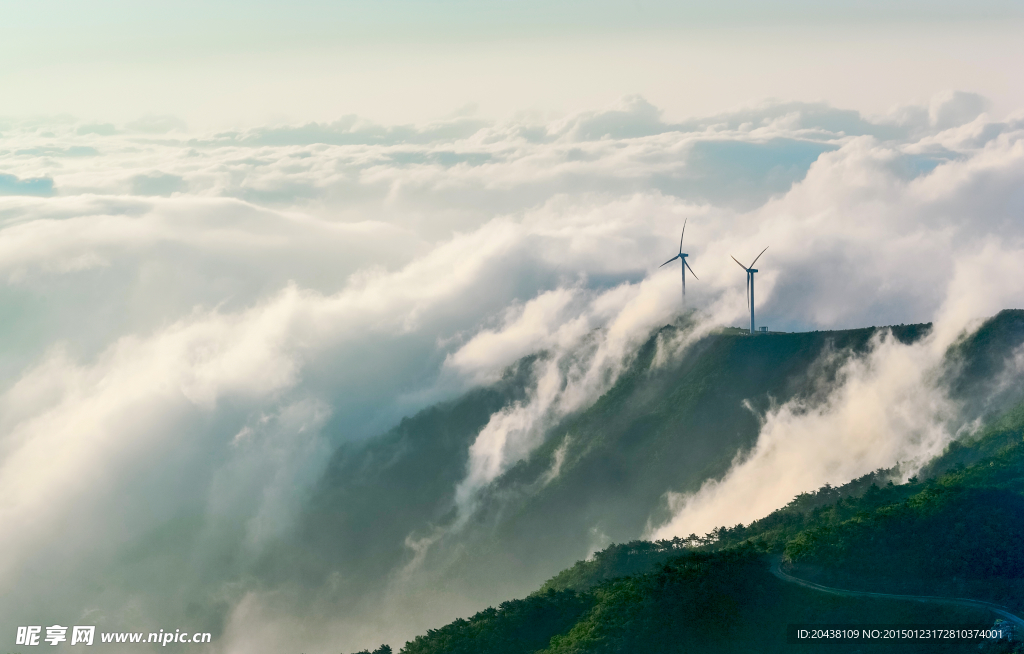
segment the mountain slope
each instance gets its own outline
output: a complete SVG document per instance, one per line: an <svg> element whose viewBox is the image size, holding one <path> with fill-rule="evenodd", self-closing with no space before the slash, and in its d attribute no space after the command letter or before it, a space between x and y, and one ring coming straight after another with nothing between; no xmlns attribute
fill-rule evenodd
<svg viewBox="0 0 1024 654"><path fill-rule="evenodd" d="M708 478L723 475L738 452L753 446L760 428L759 416L774 402L813 396L832 381L840 366L850 357L865 352L877 330L869 329L751 337L733 332L713 333L689 347L679 359L656 365L659 345L676 337L676 328L665 327L642 348L616 384L590 408L554 426L546 443L496 482L475 521L494 537L476 552L535 577L547 576L598 543L628 539L643 532L649 519L664 510L665 491L693 491ZM895 328L894 335L909 342L928 332L925 325ZM560 473L547 484L539 483L557 464ZM532 566L552 560L562 565Z"/></svg>
<svg viewBox="0 0 1024 654"><path fill-rule="evenodd" d="M689 347L681 357L656 364L659 348L679 337L683 327L667 326L649 338L611 389L588 408L550 427L543 445L492 484L468 527L452 538L473 541L455 573L506 585L511 579L535 585L598 544L629 538L642 531L650 515L661 507L666 490L693 490L709 477L723 473L737 452L753 445L759 429L758 416L770 403L816 392L848 357L864 351L876 329L750 337L731 330L710 334ZM286 578L297 565L311 580L338 572L353 589L373 583L410 559L407 539L424 537L452 522L455 488L465 474L469 446L492 414L528 398L535 359L529 358L511 369L500 383L415 415L380 437L338 449L302 518L301 536L267 558L270 578ZM927 326L894 327L896 337L909 341L926 334ZM557 455L563 458L558 475L547 484L543 479L556 464Z"/></svg>
<svg viewBox="0 0 1024 654"><path fill-rule="evenodd" d="M402 649L403 654L561 654L606 653L751 652L820 652L855 651L863 645L846 646L830 643L789 645L785 636L788 624L877 624L881 623L973 625L976 629L992 625L986 611L884 600L860 600L827 595L782 582L770 574L765 556L747 546L722 552L689 552L657 565L647 573L612 579L586 591L548 591L487 610L416 638ZM947 645L901 643L896 646L874 646L875 651L922 652L965 651L961 644ZM571 615L579 615L567 629ZM537 646L546 637L546 646Z"/></svg>
<svg viewBox="0 0 1024 654"><path fill-rule="evenodd" d="M766 552L781 550L803 578L810 575L843 588L972 597L1001 603L1020 613L1024 605L1024 403L1002 417L957 451L996 452L932 478L896 484L844 487L845 491L825 488L813 495L840 496L835 502L804 511L791 506L749 526L717 531L701 542L666 541L613 546L563 572L506 614L508 604L428 633L407 644L403 653L477 652L481 654L619 652L853 651L863 645L788 645L785 636L786 624L931 624L991 626L993 618L987 611L892 600L835 597L780 582L769 574ZM875 651L978 651L977 643L898 643L872 645ZM988 644L985 651L1011 651L1008 644ZM519 623L515 616L534 610L532 621ZM517 638L517 629L531 629L532 639ZM778 515L798 515L799 520L781 523ZM545 648L536 644L549 634ZM484 634L502 633L500 640Z"/></svg>
<svg viewBox="0 0 1024 654"><path fill-rule="evenodd" d="M927 336L929 325L791 334L747 335L728 329L701 337L676 356L666 356L687 326L662 327L639 349L611 388L590 406L548 427L542 445L482 491L478 509L464 522L456 523L455 488L465 476L469 447L495 411L529 401L537 357L519 362L500 383L415 415L381 437L338 450L303 517L301 536L268 558L267 579L303 578L302 596L328 593L342 611L372 604L365 598L403 580L411 569L423 580L422 593L441 587L449 599L421 621L422 628L468 614L467 609L526 595L575 561L610 542L628 542L644 531L649 519L663 519L665 491L695 491L705 480L722 475L738 453L754 445L760 429L759 417L772 405L796 398L824 401L844 362L866 353L880 330L907 344ZM951 350L942 373L968 415L991 415L1015 393L1000 381L1015 350L1024 342L1024 312L1003 312ZM858 495L873 484L881 488L896 472L882 470L840 489L827 489L799 496L787 510L766 518L758 538L776 550L814 522L809 510L833 505L837 495ZM626 556L634 565L602 578L643 571L649 563L677 553L675 543L659 551L644 545L646 561ZM749 539L750 527L723 527L714 537L723 545Z"/></svg>

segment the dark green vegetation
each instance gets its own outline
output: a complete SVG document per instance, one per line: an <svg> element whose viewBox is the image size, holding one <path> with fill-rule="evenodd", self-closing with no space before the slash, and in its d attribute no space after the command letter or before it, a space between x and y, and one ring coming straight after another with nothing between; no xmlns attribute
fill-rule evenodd
<svg viewBox="0 0 1024 654"><path fill-rule="evenodd" d="M466 620L460 619L438 630L433 630L407 644L403 651L408 654L423 654L441 651L462 654L474 654L480 652L532 652L545 649L553 635L568 631L593 609L594 599L591 595L572 591L549 591L523 599L504 602L496 608L489 608Z"/></svg>
<svg viewBox="0 0 1024 654"><path fill-rule="evenodd" d="M759 633L772 633L780 622L847 623L957 621L952 614L940 620L918 604L850 599L824 607L825 596L782 584L769 576L764 552L784 553L794 574L836 587L902 594L921 594L986 599L1024 613L1024 403L1002 417L976 437L951 447L932 464L932 469L947 469L935 477L879 486L872 480L889 472L880 471L840 488L828 487L797 497L790 505L751 525L718 529L706 536L655 542L636 541L611 547L551 578L538 594L573 591L603 596L611 590L645 584L703 556L707 564L705 584L725 583L727 566L715 572L713 566L745 555L748 578L759 579L773 588L770 601L747 589L720 587L721 596L706 603L709 608L689 622L691 633L665 641L656 635L639 650L603 648L595 643L571 651L661 651L659 643L695 639L714 648L694 651L732 651L732 645L703 632L705 622L716 623L714 604L732 598L736 624L761 626L736 639L757 651L774 651L769 643L756 644ZM646 600L622 606L605 617L613 621L644 609ZM960 621L992 621L991 615L959 613ZM959 463L966 456L978 459L970 466ZM925 651L943 651L932 644ZM553 646L565 640L554 636Z"/></svg>
<svg viewBox="0 0 1024 654"><path fill-rule="evenodd" d="M989 427L951 447L910 483L897 484L899 469L880 470L844 485L801 494L786 507L749 525L724 526L707 535L654 543L631 541L658 512L665 490L693 491L706 479L723 474L736 454L754 444L759 428L758 417L773 403L801 397L811 403L827 397L844 362L866 351L877 329L750 337L726 332L709 335L690 346L682 356L656 363L681 329L667 326L644 345L614 386L592 406L551 426L544 444L495 482L457 542L428 553L468 585L529 590L589 549L598 534L627 544L614 545L550 578L540 591L429 632L406 645L405 652L602 652L777 651L788 648L779 634L788 622L991 623L991 616L954 609L889 601L833 597L781 582L769 574L766 556L782 553L798 575L839 586L889 592L970 594L1021 608L1024 559L1023 407L1008 412L1024 395L1005 362L1024 339L1024 312L1004 312L952 348L939 374L963 408L962 420L977 418ZM376 575L409 559L405 536L421 537L453 520L454 489L465 470L467 448L493 412L521 400L535 361L525 361L498 385L410 418L384 437L337 452L308 517L305 565L313 577L345 567L336 554L356 552L365 559L351 577ZM909 343L927 334L928 325L892 327L892 337ZM921 651L967 651L929 646Z"/></svg>
<svg viewBox="0 0 1024 654"><path fill-rule="evenodd" d="M785 544L786 556L808 575L842 587L898 592L966 596L998 602L1024 613L1024 405L1019 405L974 440L952 447L933 464L933 468L946 468L950 471L922 482L878 488L873 486L861 498L844 500L817 512L810 525ZM961 460L976 459L967 467Z"/></svg>
<svg viewBox="0 0 1024 654"><path fill-rule="evenodd" d="M647 573L611 579L584 590L542 591L523 599L505 603L421 636L406 644L403 654L479 654L561 654L591 652L625 653L730 652L809 652L856 651L863 645L787 645L786 626L791 623L873 624L877 623L991 625L991 619L980 610L940 607L885 600L864 601L823 594L780 581L769 574L763 553L754 547L747 546L715 552L685 552L652 567ZM962 646L910 645L904 643L898 648L882 648L878 651L944 652L967 651Z"/></svg>
<svg viewBox="0 0 1024 654"><path fill-rule="evenodd" d="M894 624L971 624L989 627L994 618L985 611L924 605L910 602L835 597L782 582L769 574L766 553L782 551L796 574L840 587L887 592L971 597L999 602L1019 612L1024 611L1024 408L1023 404L973 440L953 448L935 463L937 468L968 452L997 451L969 466L953 463L950 471L930 479L878 486L866 478L839 489L828 488L796 498L789 506L749 526L720 529L704 537L614 545L556 575L541 590L525 599L506 603L417 638L402 650L408 654L487 652L491 653L751 651L854 651L863 645L786 645L785 626L790 623ZM901 644L891 647L873 645L873 651L978 651L977 644ZM984 651L1011 651L1011 646L989 644ZM809 509L804 505L820 503L822 496L835 500Z"/></svg>

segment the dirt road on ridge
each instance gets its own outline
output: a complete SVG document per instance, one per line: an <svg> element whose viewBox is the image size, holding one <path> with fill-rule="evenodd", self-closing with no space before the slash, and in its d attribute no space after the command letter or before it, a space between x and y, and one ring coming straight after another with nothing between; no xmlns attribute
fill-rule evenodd
<svg viewBox="0 0 1024 654"><path fill-rule="evenodd" d="M963 598L953 598L926 596L900 595L874 592L847 590L830 587L797 578L782 571L781 567L782 557L776 556L772 558L771 569L772 574L783 581L819 591L840 596L913 601L918 602L954 605L987 609L1005 619L1014 623L1019 630L1024 630L1024 619L1014 614L1006 607L986 601Z"/></svg>

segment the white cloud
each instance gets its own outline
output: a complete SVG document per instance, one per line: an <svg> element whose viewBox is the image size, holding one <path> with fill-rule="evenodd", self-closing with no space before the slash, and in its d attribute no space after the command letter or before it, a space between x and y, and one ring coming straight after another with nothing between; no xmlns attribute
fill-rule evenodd
<svg viewBox="0 0 1024 654"><path fill-rule="evenodd" d="M657 538L709 533L714 527L753 521L788 503L795 496L827 484L836 485L900 461L903 477L909 477L960 433L971 428L972 416L961 416L958 405L948 398L942 368L948 347L978 326L981 318L993 315L1002 309L1019 307L1024 295L1024 284L1015 273L1024 249L1009 249L994 241L982 241L968 254L959 255L951 265L953 276L944 290L944 301L935 313L933 330L924 340L906 346L883 332L873 340L869 354L847 361L825 400L796 399L767 412L756 444L751 451L739 453L725 477L706 481L694 494L668 493L668 503L674 517L666 524L653 526L648 536ZM1020 369L1012 360L1000 385L1020 384Z"/></svg>
<svg viewBox="0 0 1024 654"><path fill-rule="evenodd" d="M820 404L800 398L770 410L764 418L757 442L751 451L740 453L724 477L706 481L696 494L669 493L668 502L674 516L668 523L652 529L648 536L656 539L707 533L716 527L751 522L788 503L796 495L828 484L839 485L877 469L890 467L900 462L907 478L945 446L956 431L949 426L956 410L934 383L944 347L932 337L920 344L904 345L883 331L873 342L870 354L849 360L840 371L834 388Z"/></svg>
<svg viewBox="0 0 1024 654"><path fill-rule="evenodd" d="M18 527L0 548L3 579L35 579L39 592L19 600L22 612L41 605L58 577L66 581L69 608L88 596L88 568L103 569L127 546L178 515L219 516L220 536L249 557L272 546L320 473L325 455L339 442L371 436L410 412L498 375L503 367L532 351L547 350L527 400L493 416L472 446L458 498L468 513L477 493L539 445L556 419L587 405L607 389L650 332L679 313L678 272L656 267L675 253L681 222L688 220L686 252L700 279L687 286L687 301L708 317L699 327L744 323L743 275L728 256L748 259L770 245L758 266L758 322L782 329L821 329L938 319L937 343L1021 297L1013 272L1024 235L1019 221L1024 173L1024 125L989 121L978 98L955 94L881 123L822 105L791 103L753 106L729 113L674 124L641 97L548 123L525 118L490 124L460 118L426 127L386 128L355 120L285 129L273 128L188 140L60 121L6 125L0 141L0 170L18 180L53 179L54 197L0 196L0 306L5 316L0 349L0 482L5 523ZM761 444L722 481L678 505L681 524L747 519L798 492L896 457L922 457L949 435L923 416L945 407L917 389L938 351L886 342L850 369L826 406L783 406L768 416ZM816 429L840 424L829 447L848 450L848 465L824 453L752 504L744 491L798 460ZM259 602L242 584L224 596L237 602L233 630L258 613ZM215 548L200 539L182 547L200 561ZM84 529L76 543L56 542L59 525ZM60 553L62 568L46 573L44 562ZM102 599L109 611L118 602L114 591ZM664 344L664 357L687 343Z"/></svg>

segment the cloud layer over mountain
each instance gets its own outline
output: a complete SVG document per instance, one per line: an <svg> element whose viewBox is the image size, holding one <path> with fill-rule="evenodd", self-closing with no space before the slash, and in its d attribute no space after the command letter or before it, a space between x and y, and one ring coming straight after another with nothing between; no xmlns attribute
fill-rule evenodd
<svg viewBox="0 0 1024 654"><path fill-rule="evenodd" d="M0 126L0 372L0 520L11 527L0 550L0 584L13 589L0 609L15 624L93 619L126 627L162 617L178 596L203 585L202 575L153 574L166 593L125 595L115 580L96 586L128 551L157 551L140 546L175 520L216 515L218 527L192 546L199 571L226 550L238 579L285 533L337 444L374 436L418 409L498 377L505 367L541 348L555 354L527 403L494 417L471 448L459 509L472 512L474 494L535 448L553 417L587 405L608 387L641 341L681 312L677 267L657 267L676 253L679 231L687 220L685 251L699 279L687 284L687 303L701 311L703 328L745 324L744 276L729 256L748 261L767 245L757 278L759 323L785 331L936 321L939 342L948 343L974 320L1020 303L1024 285L1016 271L1024 247L1024 120L991 121L983 97L953 92L879 119L817 104L770 104L681 123L668 123L642 97L549 123L520 118L494 123L465 118L424 126L380 126L361 119L200 135L64 121L16 122ZM860 383L838 389L833 406L814 419L841 421L862 397L912 388L926 364L881 343L864 371L848 371ZM809 418L789 409L770 415L762 441L798 444ZM730 474L759 479L792 462L779 447L754 455ZM745 503L727 479L701 500L716 518ZM227 613L258 615L251 596L235 588L226 594ZM234 630L217 647L243 652L243 638ZM679 530L702 530L709 521L680 515ZM898 432L884 410L870 429Z"/></svg>

